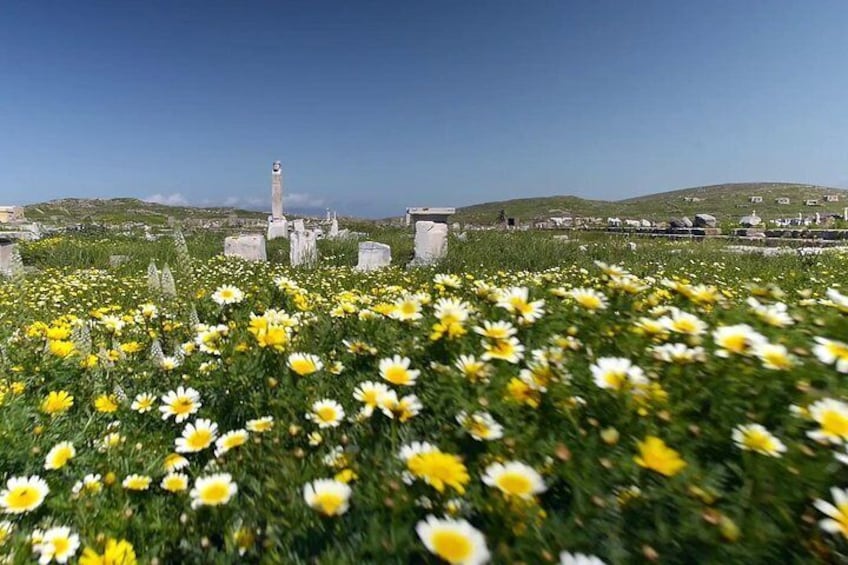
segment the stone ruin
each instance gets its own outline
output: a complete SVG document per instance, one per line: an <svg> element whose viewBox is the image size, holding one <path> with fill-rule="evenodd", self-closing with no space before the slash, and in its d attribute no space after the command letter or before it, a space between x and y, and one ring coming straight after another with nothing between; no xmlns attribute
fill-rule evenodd
<svg viewBox="0 0 848 565"><path fill-rule="evenodd" d="M289 235L290 243L290 263L292 267L314 267L318 262L317 239L317 233L311 230L299 231L295 230Z"/></svg>
<svg viewBox="0 0 848 565"><path fill-rule="evenodd" d="M406 209L406 225L413 223L415 227L414 256L411 266L419 266L432 265L447 256L448 240L448 218L455 213L455 208L447 207L411 207Z"/></svg>
<svg viewBox="0 0 848 565"><path fill-rule="evenodd" d="M235 236L226 237L224 243L224 255L239 257L246 260L253 261L267 261L266 243L264 235L239 235Z"/></svg>
<svg viewBox="0 0 848 565"><path fill-rule="evenodd" d="M388 245L371 241L359 242L358 259L358 263L355 269L359 271L371 271L386 267L391 264L391 247Z"/></svg>

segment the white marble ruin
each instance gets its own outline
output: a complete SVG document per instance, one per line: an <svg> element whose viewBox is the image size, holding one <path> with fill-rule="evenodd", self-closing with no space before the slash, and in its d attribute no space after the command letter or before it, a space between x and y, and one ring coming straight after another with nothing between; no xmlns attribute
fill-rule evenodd
<svg viewBox="0 0 848 565"><path fill-rule="evenodd" d="M452 207L410 207L406 209L405 222L407 226L413 225L419 221L429 221L439 223L443 223L447 225L448 217L455 214L456 209Z"/></svg>
<svg viewBox="0 0 848 565"><path fill-rule="evenodd" d="M15 244L12 241L0 239L0 275L10 276L12 273L12 257Z"/></svg>
<svg viewBox="0 0 848 565"><path fill-rule="evenodd" d="M412 263L414 266L431 265L442 259L447 255L448 241L448 224L430 221L419 221L415 223L414 256Z"/></svg>
<svg viewBox="0 0 848 565"><path fill-rule="evenodd" d="M267 261L266 244L265 238L261 235L240 235L234 236L226 237L224 243L224 256L233 256L252 261Z"/></svg>
<svg viewBox="0 0 848 565"><path fill-rule="evenodd" d="M292 267L304 266L305 267L311 267L316 265L318 261L317 240L317 233L314 231L301 231L295 230L290 235L290 263Z"/></svg>
<svg viewBox="0 0 848 565"><path fill-rule="evenodd" d="M355 269L359 271L370 271L389 266L391 262L391 247L388 245L371 241L359 242L358 264Z"/></svg>
<svg viewBox="0 0 848 565"><path fill-rule="evenodd" d="M288 238L288 223L283 213L283 188L282 169L280 161L274 161L272 168L272 213L268 220L267 240L272 240L278 238Z"/></svg>
<svg viewBox="0 0 848 565"><path fill-rule="evenodd" d="M304 219L299 219L292 220L292 225L294 233L295 232L304 232L306 231Z"/></svg>

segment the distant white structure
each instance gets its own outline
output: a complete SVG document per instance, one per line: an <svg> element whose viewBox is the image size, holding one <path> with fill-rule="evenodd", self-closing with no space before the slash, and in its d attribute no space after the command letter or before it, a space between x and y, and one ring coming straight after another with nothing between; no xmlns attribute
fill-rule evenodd
<svg viewBox="0 0 848 565"><path fill-rule="evenodd" d="M764 197L760 196L749 196L749 202L752 203L762 203Z"/></svg>
<svg viewBox="0 0 848 565"><path fill-rule="evenodd" d="M25 221L24 212L24 208L19 206L0 206L0 223L20 222Z"/></svg>
<svg viewBox="0 0 848 565"><path fill-rule="evenodd" d="M820 204L819 203L818 199L809 199L805 200L805 205L808 206L817 206Z"/></svg>
<svg viewBox="0 0 848 565"><path fill-rule="evenodd" d="M456 209L452 207L408 207L406 210L405 222L407 226L413 225L419 221L428 221L447 225L448 221L448 217L456 213Z"/></svg>
<svg viewBox="0 0 848 565"><path fill-rule="evenodd" d="M790 199L787 197L780 197L775 199L775 202L780 205L786 205L790 204Z"/></svg>
<svg viewBox="0 0 848 565"><path fill-rule="evenodd" d="M826 202L838 202L839 200L839 195L834 194L825 195L825 197L824 198Z"/></svg>

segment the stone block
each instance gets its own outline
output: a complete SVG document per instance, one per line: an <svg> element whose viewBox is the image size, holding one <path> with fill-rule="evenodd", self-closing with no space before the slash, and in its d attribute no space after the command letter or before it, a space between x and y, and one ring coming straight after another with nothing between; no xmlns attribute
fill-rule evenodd
<svg viewBox="0 0 848 565"><path fill-rule="evenodd" d="M447 254L448 242L448 225L445 223L440 223L429 221L419 221L415 223L414 257L412 264L416 266L433 264L444 258Z"/></svg>
<svg viewBox="0 0 848 565"><path fill-rule="evenodd" d="M224 247L224 256L233 256L252 261L267 261L266 241L263 235L239 235L225 238Z"/></svg>
<svg viewBox="0 0 848 565"><path fill-rule="evenodd" d="M715 228L717 224L717 221L715 217L709 214L696 214L694 218L694 226L699 227L711 228Z"/></svg>
<svg viewBox="0 0 848 565"><path fill-rule="evenodd" d="M391 247L388 245L371 241L359 242L358 264L355 269L361 271L369 271L378 269L389 266L391 262Z"/></svg>
<svg viewBox="0 0 848 565"><path fill-rule="evenodd" d="M318 261L317 240L317 234L313 231L295 231L290 234L290 264L294 267L312 267L316 265Z"/></svg>
<svg viewBox="0 0 848 565"><path fill-rule="evenodd" d="M267 240L271 240L281 238L288 238L288 221L284 218L277 218L269 217L267 232Z"/></svg>

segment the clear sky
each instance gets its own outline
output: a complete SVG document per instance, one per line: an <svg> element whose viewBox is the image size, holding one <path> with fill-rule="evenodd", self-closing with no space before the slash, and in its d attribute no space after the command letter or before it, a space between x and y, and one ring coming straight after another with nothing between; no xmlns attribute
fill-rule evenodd
<svg viewBox="0 0 848 565"><path fill-rule="evenodd" d="M336 208L340 213L377 217L401 214L406 206L447 206L518 197L564 194L611 199L704 184L740 181L795 181L848 187L848 3L844 0L616 0L532 0L320 1L269 2L196 0L123 2L6 0L0 10L0 204L35 202L54 198L130 196L196 204L230 204L270 209L270 170L273 159L283 161L288 208Z"/></svg>

